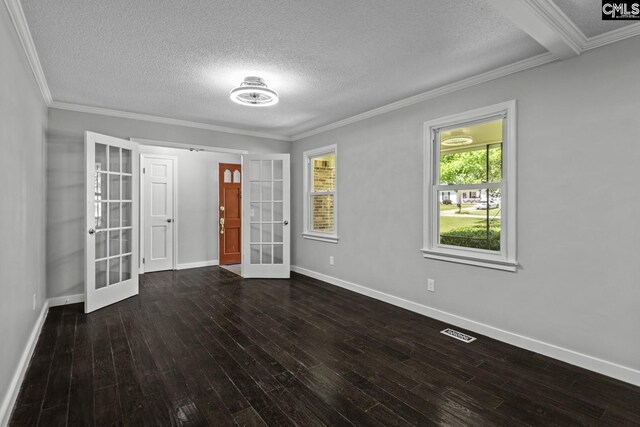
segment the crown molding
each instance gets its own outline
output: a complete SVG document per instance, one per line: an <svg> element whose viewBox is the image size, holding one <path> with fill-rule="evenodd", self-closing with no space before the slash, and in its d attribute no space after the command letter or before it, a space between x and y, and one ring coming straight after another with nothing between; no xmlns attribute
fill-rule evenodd
<svg viewBox="0 0 640 427"><path fill-rule="evenodd" d="M288 142L292 140L289 137L278 134L274 134L240 129L177 119L111 109L89 106L78 104L60 102L54 101L48 106L51 108L78 112L95 114L137 120L152 122L163 124L187 127L225 133L256 137L264 138Z"/></svg>
<svg viewBox="0 0 640 427"><path fill-rule="evenodd" d="M553 0L525 0L531 10L535 12L539 19L545 22L565 44L569 46L573 54L568 57L580 55L584 49L587 38L584 34L556 4Z"/></svg>
<svg viewBox="0 0 640 427"><path fill-rule="evenodd" d="M640 35L640 23L636 23L605 33L589 38L588 38L583 47L584 51L600 47L608 44L613 43L632 37Z"/></svg>
<svg viewBox="0 0 640 427"><path fill-rule="evenodd" d="M46 105L49 106L52 102L52 97L32 38L20 0L4 0L7 9L31 68Z"/></svg>
<svg viewBox="0 0 640 427"><path fill-rule="evenodd" d="M558 59L563 59L580 54L585 51L640 35L640 23L634 24L589 38L588 39L552 0L489 0L500 11L504 5L507 9L515 7L520 10L521 15L507 16L511 19L524 19L539 30L543 29L547 37L550 34L560 41L560 48L555 47L547 53L536 56L443 86L348 118L291 136L253 131L132 112L53 101L24 13L20 0L4 0L8 11L46 105L51 108L111 116L241 135L272 139L282 141L295 141L332 130L347 125L424 101L548 63Z"/></svg>
<svg viewBox="0 0 640 427"><path fill-rule="evenodd" d="M560 59L566 59L579 55L585 51L600 47L632 37L640 35L640 23L634 24L589 38L580 30L552 0L489 0L499 11L504 4L508 8L518 6L522 12L524 6L529 10L524 13L529 21L538 21L537 26L543 25L548 29L552 29L556 39L565 44L565 48L551 50L546 46L549 52L475 76L434 89L348 118L291 136L292 141L296 141L395 110L492 80L542 65Z"/></svg>
<svg viewBox="0 0 640 427"><path fill-rule="evenodd" d="M640 23L633 24L592 37L587 37L556 4L554 0L489 0L500 10L502 10L501 6L507 2L513 8L518 4L521 8L524 5L528 6L529 10L534 13L536 18L554 31L556 37L561 40L568 46L578 55L585 51L623 40L632 37L640 35ZM517 24L517 20L522 17L507 16ZM536 38L533 34L521 27L524 30L528 32L531 37Z"/></svg>
<svg viewBox="0 0 640 427"><path fill-rule="evenodd" d="M169 118L110 109L54 101L47 83L23 9L19 0L4 0L5 4L18 36L45 103L48 107L65 110L97 114L152 122L187 127L233 134L264 138L289 142L290 138L284 135L253 131Z"/></svg>
<svg viewBox="0 0 640 427"><path fill-rule="evenodd" d="M549 0L488 0L493 7L536 41L559 59L567 59L581 54L580 39L580 33L567 17Z"/></svg>
<svg viewBox="0 0 640 427"><path fill-rule="evenodd" d="M315 129L298 134L293 136L291 140L296 141L350 124L409 106L448 94L512 74L539 66L557 60L555 56L548 52L474 76L404 99L383 106Z"/></svg>
<svg viewBox="0 0 640 427"><path fill-rule="evenodd" d="M149 146L167 148L183 149L184 150L222 154L229 154L236 155L249 154L248 150L243 150L220 147L203 145L197 145L181 142L165 141L142 138L130 137L129 140L139 144L142 146Z"/></svg>

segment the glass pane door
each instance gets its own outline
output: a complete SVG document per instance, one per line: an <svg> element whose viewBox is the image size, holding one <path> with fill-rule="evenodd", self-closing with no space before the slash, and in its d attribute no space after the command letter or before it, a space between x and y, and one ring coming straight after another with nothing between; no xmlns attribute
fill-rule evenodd
<svg viewBox="0 0 640 427"><path fill-rule="evenodd" d="M283 160L251 160L250 195L252 200L250 218L250 264L283 264L283 190L284 184L282 172L283 168Z"/></svg>
<svg viewBox="0 0 640 427"><path fill-rule="evenodd" d="M121 282L131 278L132 234L131 206L132 202L133 186L131 164L132 150L98 143L95 147L94 198L95 222L95 289L101 289Z"/></svg>
<svg viewBox="0 0 640 427"><path fill-rule="evenodd" d="M243 159L244 175L250 179L243 181L243 212L245 228L243 243L243 277L289 277L289 185L289 155L271 155L245 155Z"/></svg>
<svg viewBox="0 0 640 427"><path fill-rule="evenodd" d="M86 312L91 311L137 293L138 289L136 255L137 257L137 201L135 200L137 180L135 174L137 170L137 154L136 145L128 141L88 132L85 138L85 147L87 151L87 203L86 278Z"/></svg>

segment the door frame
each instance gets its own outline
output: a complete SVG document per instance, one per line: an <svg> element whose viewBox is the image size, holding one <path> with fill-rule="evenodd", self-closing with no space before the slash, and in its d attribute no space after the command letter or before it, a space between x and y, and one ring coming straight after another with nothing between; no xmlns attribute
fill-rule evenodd
<svg viewBox="0 0 640 427"><path fill-rule="evenodd" d="M172 232L173 243L172 247L173 255L172 269L177 271L178 261L178 237L179 233L178 218L178 161L178 156L163 155L140 153L139 182L139 222L140 226L139 249L139 274L145 274L145 265L143 261L145 257L145 228L144 215L145 211L144 174L144 164L146 159L156 159L171 160L173 164L173 210L172 215L173 223L171 234Z"/></svg>
<svg viewBox="0 0 640 427"><path fill-rule="evenodd" d="M199 151L203 151L224 154L236 154L241 155L250 153L248 150L228 148L204 145L192 144L179 142L166 141L132 137L131 136L130 141L138 143L141 146L148 146L162 148L171 148L182 149L192 151L194 150Z"/></svg>

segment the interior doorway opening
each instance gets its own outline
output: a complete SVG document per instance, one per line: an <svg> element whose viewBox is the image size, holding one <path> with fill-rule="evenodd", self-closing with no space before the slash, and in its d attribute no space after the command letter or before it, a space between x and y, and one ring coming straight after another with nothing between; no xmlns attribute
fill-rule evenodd
<svg viewBox="0 0 640 427"><path fill-rule="evenodd" d="M146 170L140 170L141 195L140 234L140 254L139 259L140 273L146 273L165 270L178 270L219 265L221 260L219 227L220 223L220 164L232 164L241 165L243 151L218 149L212 147L192 146L147 140L133 139L139 144L141 159L146 166ZM165 175L169 175L173 169L172 185L166 182ZM157 262L160 258L165 260L161 263Z"/></svg>
<svg viewBox="0 0 640 427"><path fill-rule="evenodd" d="M131 138L127 140L87 131L85 135L85 223L87 235L85 242L85 312L90 312L138 294L138 275L153 271L174 270L220 265L220 258L236 272L240 265L240 275L245 278L290 278L290 155L286 153L276 154L249 154L245 151L206 147ZM149 255L157 264L146 263ZM226 238L221 243L218 233Z"/></svg>
<svg viewBox="0 0 640 427"><path fill-rule="evenodd" d="M242 165L239 163L219 163L219 186L218 194L219 204L218 208L219 212L219 229L218 233L219 255L219 262L220 266L225 266L229 270L241 276L242 247Z"/></svg>

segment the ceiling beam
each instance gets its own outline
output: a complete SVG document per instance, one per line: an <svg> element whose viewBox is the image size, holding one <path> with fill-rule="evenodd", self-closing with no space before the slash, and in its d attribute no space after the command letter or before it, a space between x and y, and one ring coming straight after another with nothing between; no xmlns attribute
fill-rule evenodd
<svg viewBox="0 0 640 427"><path fill-rule="evenodd" d="M558 59L565 59L580 55L586 42L586 38L558 7L550 0L488 0L495 8L549 51Z"/></svg>

